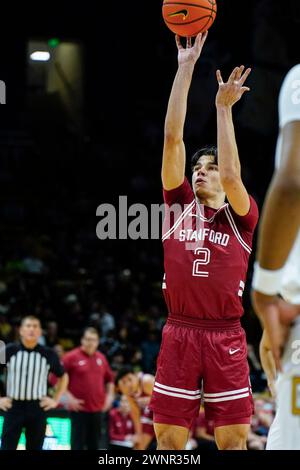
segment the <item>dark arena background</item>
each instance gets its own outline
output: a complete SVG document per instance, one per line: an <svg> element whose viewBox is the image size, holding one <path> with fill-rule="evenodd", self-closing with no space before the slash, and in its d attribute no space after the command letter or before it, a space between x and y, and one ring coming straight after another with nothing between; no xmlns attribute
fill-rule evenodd
<svg viewBox="0 0 300 470"><path fill-rule="evenodd" d="M177 53L174 38L163 22L160 0L121 2L84 1L86 2L53 2L1 4L0 53L0 79L6 84L6 103L0 109L0 339L6 343L18 340L19 319L28 314L41 318L43 329L42 344L56 349L61 355L78 346L84 326L92 326L98 329L101 337L99 349L106 357L114 374L127 364L139 371L155 374L156 360L160 348L161 332L167 313L161 290L164 269L161 240L99 240L95 230L100 219L96 214L97 206L105 203L115 205L118 219L119 196L128 196L128 204L141 203L146 205L162 203L161 172L164 120L169 95L177 64ZM245 185L261 207L273 172L275 148L278 132L278 94L283 79L290 68L299 62L300 4L298 0L252 0L244 3L239 0L219 0L217 16L196 69L190 94L185 136L188 157L202 145L216 143L216 115L214 103L217 86L215 70L220 67L225 78L236 65L250 66L253 70L249 83L251 91L233 110ZM243 323L247 333L249 362L256 405L249 448L263 450L276 407L267 390L266 380L260 365L258 351L261 329L249 301L255 249L248 272L249 280L244 296L245 313ZM49 415L45 449L70 449L70 422L68 404L63 404ZM103 413L101 449L109 449L109 413ZM36 51L49 52L49 59L42 62L31 59ZM5 393L3 368L0 395ZM118 406L120 397L117 393L113 406ZM192 440L190 445L197 449L197 439ZM24 448L24 435L18 447ZM0 415L0 436L3 419Z"/></svg>

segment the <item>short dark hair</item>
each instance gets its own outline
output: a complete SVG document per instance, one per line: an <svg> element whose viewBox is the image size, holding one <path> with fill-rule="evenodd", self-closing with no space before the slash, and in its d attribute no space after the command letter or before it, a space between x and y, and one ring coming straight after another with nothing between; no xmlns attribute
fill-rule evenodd
<svg viewBox="0 0 300 470"><path fill-rule="evenodd" d="M205 155L214 157L214 163L217 164L218 164L218 151L216 146L212 145L208 145L200 149L192 156L191 163L191 168L193 172L194 168L198 162L198 161L201 157Z"/></svg>
<svg viewBox="0 0 300 470"><path fill-rule="evenodd" d="M115 378L115 385L117 386L120 380L124 377L129 374L133 374L135 373L133 368L131 366L127 366L122 368L117 372L117 374Z"/></svg>
<svg viewBox="0 0 300 470"><path fill-rule="evenodd" d="M37 321L41 327L41 322L39 318L33 315L27 315L21 319L20 326L23 326L24 324L27 320L32 321Z"/></svg>

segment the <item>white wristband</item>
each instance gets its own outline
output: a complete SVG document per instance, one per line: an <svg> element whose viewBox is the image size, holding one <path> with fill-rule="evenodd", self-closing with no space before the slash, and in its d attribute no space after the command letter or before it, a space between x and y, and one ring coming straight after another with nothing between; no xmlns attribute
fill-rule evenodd
<svg viewBox="0 0 300 470"><path fill-rule="evenodd" d="M255 262L254 267L254 272L252 281L252 285L253 289L266 295L270 295L271 296L276 295L280 292L281 288L281 284L283 269L275 270L269 270L261 268L258 262Z"/></svg>

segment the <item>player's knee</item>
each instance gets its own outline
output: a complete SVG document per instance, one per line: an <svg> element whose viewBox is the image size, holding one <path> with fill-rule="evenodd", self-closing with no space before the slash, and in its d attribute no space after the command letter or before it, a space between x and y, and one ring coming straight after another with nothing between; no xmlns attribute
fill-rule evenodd
<svg viewBox="0 0 300 470"><path fill-rule="evenodd" d="M233 433L229 432L226 435L226 431L217 437L217 445L219 450L247 450L247 440L248 432L244 430L238 430Z"/></svg>
<svg viewBox="0 0 300 470"><path fill-rule="evenodd" d="M247 440L245 439L240 439L234 438L236 439L229 439L222 442L218 444L219 451L220 450L247 450Z"/></svg>
<svg viewBox="0 0 300 470"><path fill-rule="evenodd" d="M175 434L173 430L166 430L162 432L157 437L157 449L160 450L180 450L184 449L185 443L181 442L179 442L183 440L178 438Z"/></svg>

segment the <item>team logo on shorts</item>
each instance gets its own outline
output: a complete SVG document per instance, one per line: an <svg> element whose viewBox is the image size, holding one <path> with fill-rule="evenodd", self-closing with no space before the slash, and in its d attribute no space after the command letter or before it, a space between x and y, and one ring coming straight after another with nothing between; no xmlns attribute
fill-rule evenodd
<svg viewBox="0 0 300 470"><path fill-rule="evenodd" d="M231 348L229 350L229 354L232 355L236 354L239 350L240 352L240 348L235 349Z"/></svg>

